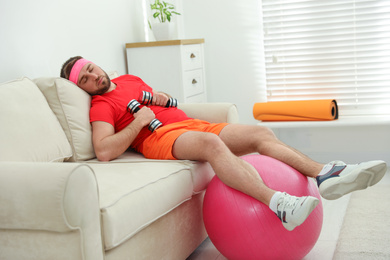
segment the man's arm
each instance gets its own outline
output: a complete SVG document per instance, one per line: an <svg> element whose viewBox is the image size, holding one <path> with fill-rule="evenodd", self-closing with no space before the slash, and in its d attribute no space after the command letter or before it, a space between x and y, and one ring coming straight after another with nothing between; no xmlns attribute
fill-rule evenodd
<svg viewBox="0 0 390 260"><path fill-rule="evenodd" d="M119 132L115 133L115 130L113 126L107 122L99 121L92 122L92 139L95 153L99 161L108 161L116 158L125 152L129 147L141 130L144 127L150 123L155 117L154 112L147 107L143 107L143 108L133 115L135 119L132 122Z"/></svg>

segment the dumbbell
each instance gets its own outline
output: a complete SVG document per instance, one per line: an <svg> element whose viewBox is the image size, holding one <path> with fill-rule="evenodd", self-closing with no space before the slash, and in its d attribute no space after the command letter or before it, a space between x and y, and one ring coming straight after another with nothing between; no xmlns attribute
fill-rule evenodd
<svg viewBox="0 0 390 260"><path fill-rule="evenodd" d="M143 91L139 99L141 104L146 105L150 105L152 102L153 94L151 92ZM178 103L177 99L171 97L167 102L168 103L164 106L167 107L177 107Z"/></svg>
<svg viewBox="0 0 390 260"><path fill-rule="evenodd" d="M136 100L134 99L130 101L127 106L127 110L132 114L136 113L140 110L139 105L140 107L140 103ZM156 129L162 125L162 124L159 120L155 118L149 124L148 129L152 132L156 130Z"/></svg>

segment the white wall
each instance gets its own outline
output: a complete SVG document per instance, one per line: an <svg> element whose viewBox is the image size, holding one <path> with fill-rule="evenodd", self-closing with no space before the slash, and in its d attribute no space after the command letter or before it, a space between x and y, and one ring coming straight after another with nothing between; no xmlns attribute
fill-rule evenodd
<svg viewBox="0 0 390 260"><path fill-rule="evenodd" d="M143 41L144 37L141 4L141 0L33 0L1 0L0 5L0 83L24 76L31 78L46 76L59 76L60 68L64 61L73 56L80 55L95 62L107 71L116 70L122 74L126 73L125 46L126 42Z"/></svg>
<svg viewBox="0 0 390 260"><path fill-rule="evenodd" d="M208 90L208 102L231 102L237 104L241 123L252 124L258 123L253 118L252 109L255 102L265 101L265 89L264 62L262 44L261 11L260 6L261 2L257 0L247 0L243 1L231 0L182 0L183 12L184 33L186 38L205 38L205 55L206 79Z"/></svg>

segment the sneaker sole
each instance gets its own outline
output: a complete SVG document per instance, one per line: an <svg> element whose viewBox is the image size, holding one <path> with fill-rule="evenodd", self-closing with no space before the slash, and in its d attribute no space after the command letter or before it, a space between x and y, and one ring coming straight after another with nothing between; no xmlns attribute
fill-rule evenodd
<svg viewBox="0 0 390 260"><path fill-rule="evenodd" d="M305 210L301 215L299 218L298 222L295 222L283 223L283 225L287 230L291 231L296 227L302 224L307 218L319 203L319 201L317 198L313 197L308 197L305 202L305 204L311 203L310 204L309 206L305 208Z"/></svg>
<svg viewBox="0 0 390 260"><path fill-rule="evenodd" d="M320 193L322 197L328 200L334 200L339 198L351 192L358 190L366 189L367 187L372 186L379 182L383 177L387 170L387 166L385 162L381 161L371 161L373 162L368 162L352 171L352 172L345 176L341 176L336 178L332 178L323 182L319 187Z"/></svg>

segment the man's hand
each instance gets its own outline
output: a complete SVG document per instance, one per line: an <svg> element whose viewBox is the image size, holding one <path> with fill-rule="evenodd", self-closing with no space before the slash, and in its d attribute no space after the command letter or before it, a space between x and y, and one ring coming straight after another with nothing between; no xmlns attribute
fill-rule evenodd
<svg viewBox="0 0 390 260"><path fill-rule="evenodd" d="M169 96L167 94L160 92L153 92L152 105L161 106L165 107L169 99Z"/></svg>
<svg viewBox="0 0 390 260"><path fill-rule="evenodd" d="M149 107L145 106L138 111L138 112L133 114L135 119L136 120L144 127L148 125L149 125L150 122L155 118L155 114L154 113Z"/></svg>

